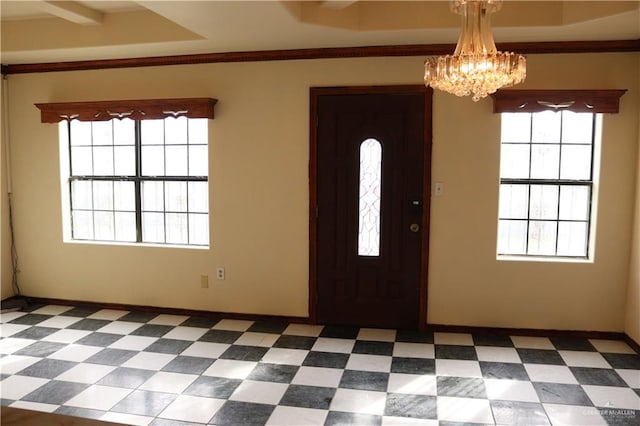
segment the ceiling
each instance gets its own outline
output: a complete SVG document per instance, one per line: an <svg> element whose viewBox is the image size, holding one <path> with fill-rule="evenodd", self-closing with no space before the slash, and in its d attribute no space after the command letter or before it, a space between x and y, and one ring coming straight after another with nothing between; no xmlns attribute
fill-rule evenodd
<svg viewBox="0 0 640 426"><path fill-rule="evenodd" d="M202 1L88 1L0 0L1 36L0 60L4 64L17 64L145 57L190 54L311 48L456 43L460 17L451 12L448 1ZM640 40L640 1L507 1L492 18L496 42Z"/></svg>

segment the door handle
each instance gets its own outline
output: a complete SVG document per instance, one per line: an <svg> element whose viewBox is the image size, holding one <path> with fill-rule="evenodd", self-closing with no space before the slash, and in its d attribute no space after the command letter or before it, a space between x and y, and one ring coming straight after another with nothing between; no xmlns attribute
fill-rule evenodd
<svg viewBox="0 0 640 426"><path fill-rule="evenodd" d="M411 232L416 233L419 231L420 227L420 225L416 223L412 223L409 228Z"/></svg>

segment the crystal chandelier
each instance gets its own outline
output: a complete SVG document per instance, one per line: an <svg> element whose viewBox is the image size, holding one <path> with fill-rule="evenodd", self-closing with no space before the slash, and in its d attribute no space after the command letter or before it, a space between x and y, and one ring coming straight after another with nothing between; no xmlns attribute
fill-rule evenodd
<svg viewBox="0 0 640 426"><path fill-rule="evenodd" d="M451 5L452 11L462 16L462 27L455 51L452 55L448 55L430 58L425 61L425 71L424 80L426 85L459 96L473 95L473 100L477 101L500 88L514 85L523 82L526 76L526 61L524 56L511 52L503 52L497 51L493 37L490 21L490 15L501 8L501 1L493 0L454 0Z"/></svg>

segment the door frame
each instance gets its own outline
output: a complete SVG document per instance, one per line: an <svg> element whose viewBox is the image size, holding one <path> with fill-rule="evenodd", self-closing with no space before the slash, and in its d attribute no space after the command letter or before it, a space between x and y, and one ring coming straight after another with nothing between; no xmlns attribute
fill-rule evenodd
<svg viewBox="0 0 640 426"><path fill-rule="evenodd" d="M317 151L318 145L317 134L318 124L318 97L325 95L419 93L424 94L424 143L423 202L421 232L422 230L419 314L417 328L425 331L427 324L428 274L429 248L429 233L431 190L432 115L432 100L433 90L422 85L394 85L390 86L356 86L334 87L310 87L309 183L309 322L317 324L317 233L318 205L317 201L318 161Z"/></svg>

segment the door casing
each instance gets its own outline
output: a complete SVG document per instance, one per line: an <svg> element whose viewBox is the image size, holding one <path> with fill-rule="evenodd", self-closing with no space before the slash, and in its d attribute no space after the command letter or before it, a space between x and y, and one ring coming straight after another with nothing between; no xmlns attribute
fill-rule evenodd
<svg viewBox="0 0 640 426"><path fill-rule="evenodd" d="M317 154L318 142L317 138L318 118L317 110L318 98L323 95L368 94L423 93L424 98L424 148L423 201L421 230L422 234L421 254L419 315L417 329L425 330L427 323L428 273L429 247L429 235L431 180L432 122L432 98L433 90L422 85L396 85L392 86L361 86L339 87L310 87L310 102L309 199L309 319L312 324L317 323L317 218L318 206L317 199L318 161Z"/></svg>

